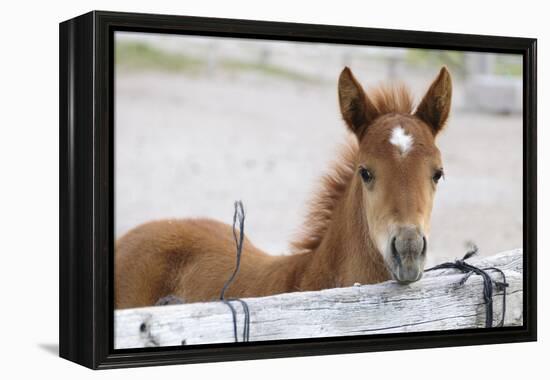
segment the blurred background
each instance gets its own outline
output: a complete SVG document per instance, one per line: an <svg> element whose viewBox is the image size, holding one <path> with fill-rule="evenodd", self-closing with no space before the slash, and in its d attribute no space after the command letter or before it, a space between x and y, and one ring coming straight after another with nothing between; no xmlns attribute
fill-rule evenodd
<svg viewBox="0 0 550 380"><path fill-rule="evenodd" d="M340 115L337 97L337 77L344 66L349 66L366 89L383 82L394 81L407 83L418 102L442 65L447 65L453 76L453 105L447 129L437 138L447 176L439 183L433 211L428 264L461 257L469 243L477 244L483 256L522 246L522 56L515 55L339 45L115 32L115 217L117 238L140 223L159 218L211 217L227 223L232 223L234 200L243 200L247 214L245 232L255 245L271 254L287 254L289 242L299 230L305 219L307 203L348 135Z"/></svg>

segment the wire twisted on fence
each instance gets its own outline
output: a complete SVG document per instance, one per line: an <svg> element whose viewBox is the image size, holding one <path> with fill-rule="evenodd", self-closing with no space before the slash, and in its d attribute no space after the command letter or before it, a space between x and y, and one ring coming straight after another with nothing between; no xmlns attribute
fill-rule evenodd
<svg viewBox="0 0 550 380"><path fill-rule="evenodd" d="M506 277L503 271L497 268L493 267L484 268L482 269L465 262L465 261L478 253L478 248L474 245L471 250L468 251L462 259L451 262L446 262L425 270L425 272L440 269L446 269L450 268L457 269L466 274L460 282L462 286L469 278L472 274L476 274L482 276L484 284L483 289L483 296L486 309L486 316L485 327L489 328L493 327L493 282L497 290L502 290L502 318L500 322L496 327L501 327L504 325L506 309L506 289L509 285L506 281ZM489 270L493 270L499 273L502 277L502 281L494 281L487 272Z"/></svg>
<svg viewBox="0 0 550 380"><path fill-rule="evenodd" d="M242 341L248 343L250 335L249 331L250 327L250 313L248 305L244 300L237 298L226 298L225 294L227 290L234 281L239 271L240 267L244 237L244 228L245 214L242 201L237 201L234 203L233 230L233 235L236 246L236 263L234 271L223 287L220 294L220 300L230 308L232 314L234 335L235 342L238 342L237 311L231 302L239 302L243 308L244 318L243 334ZM238 221L239 227L239 233L237 236L236 225Z"/></svg>

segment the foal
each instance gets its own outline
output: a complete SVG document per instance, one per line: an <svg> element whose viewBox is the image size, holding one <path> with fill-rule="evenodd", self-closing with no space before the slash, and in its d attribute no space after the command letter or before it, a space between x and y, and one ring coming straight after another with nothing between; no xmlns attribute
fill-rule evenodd
<svg viewBox="0 0 550 380"><path fill-rule="evenodd" d="M402 283L417 281L422 276L427 250L431 211L437 183L443 175L442 161L434 139L445 125L450 110L452 87L450 73L443 67L414 112L412 99L406 89L383 87L367 94L349 69L345 68L339 76L338 93L341 113L348 128L355 137L329 175L324 177L322 187L313 202L302 238L292 244L294 255L270 257L245 238L239 274L226 293L227 297L256 297L288 292L350 286L356 283L369 284L394 279ZM126 308L154 305L158 300L168 295L173 295L187 302L218 300L222 287L235 267L235 250L232 228L228 225L209 219L158 220L139 226L117 240L115 258L115 308Z"/></svg>

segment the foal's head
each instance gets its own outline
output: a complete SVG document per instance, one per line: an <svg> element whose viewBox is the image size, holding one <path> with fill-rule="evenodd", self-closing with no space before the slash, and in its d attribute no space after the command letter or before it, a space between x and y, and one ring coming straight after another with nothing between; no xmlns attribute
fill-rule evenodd
<svg viewBox="0 0 550 380"><path fill-rule="evenodd" d="M339 98L342 115L350 130L356 135L359 147L356 162L356 172L352 182L355 187L356 200L368 224L370 238L383 257L388 269L396 280L403 282L417 281L422 276L427 252L432 205L438 181L443 177L443 166L440 153L435 144L435 138L445 125L450 110L452 87L450 73L443 67L414 112L410 98L405 89L381 89L373 94L366 94L349 69L345 67L339 78Z"/></svg>

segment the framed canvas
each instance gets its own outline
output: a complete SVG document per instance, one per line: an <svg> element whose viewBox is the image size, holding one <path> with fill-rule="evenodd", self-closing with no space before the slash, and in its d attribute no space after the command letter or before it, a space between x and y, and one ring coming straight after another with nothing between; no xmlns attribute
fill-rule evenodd
<svg viewBox="0 0 550 380"><path fill-rule="evenodd" d="M93 369L516 342L536 340L536 39L256 21L93 11L60 24L60 356Z"/></svg>

